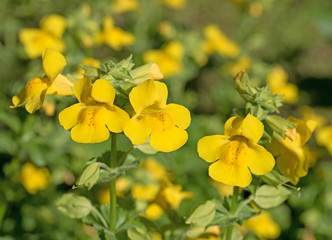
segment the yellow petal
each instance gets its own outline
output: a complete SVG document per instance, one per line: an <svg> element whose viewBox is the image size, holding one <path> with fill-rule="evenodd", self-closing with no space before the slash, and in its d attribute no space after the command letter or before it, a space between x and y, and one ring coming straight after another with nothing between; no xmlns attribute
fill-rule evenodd
<svg viewBox="0 0 332 240"><path fill-rule="evenodd" d="M124 127L124 131L125 135L129 138L134 145L140 145L146 142L147 141L152 129L152 123L150 118L148 117L142 117L138 115L134 115L128 122Z"/></svg>
<svg viewBox="0 0 332 240"><path fill-rule="evenodd" d="M110 132L119 133L123 131L124 128L129 120L129 115L125 111L120 108L119 108L116 106L112 106L105 114L106 125Z"/></svg>
<svg viewBox="0 0 332 240"><path fill-rule="evenodd" d="M176 104L167 104L165 110L168 113L173 121L174 124L180 128L185 129L190 126L191 119L189 110L183 106Z"/></svg>
<svg viewBox="0 0 332 240"><path fill-rule="evenodd" d="M214 135L212 136L208 136L204 137L198 141L197 150L199 154L199 156L208 162L213 162L217 160L221 157L221 147L230 141L225 136L221 135Z"/></svg>
<svg viewBox="0 0 332 240"><path fill-rule="evenodd" d="M85 109L85 105L81 103L78 103L66 108L59 113L59 121L62 126L67 130L69 130L78 124L79 120L80 113Z"/></svg>
<svg viewBox="0 0 332 240"><path fill-rule="evenodd" d="M42 18L40 25L43 30L59 38L61 38L65 30L66 26L66 19L62 16L56 14L52 14Z"/></svg>
<svg viewBox="0 0 332 240"><path fill-rule="evenodd" d="M249 170L246 166L241 166L229 164L225 164L221 161L220 160L210 165L209 170L209 176L215 180L231 186L247 187L251 182L252 178L251 174Z"/></svg>
<svg viewBox="0 0 332 240"><path fill-rule="evenodd" d="M162 108L166 106L167 97L168 93L167 86L163 83L156 81L151 80L147 80L137 86L133 88L129 95L130 102L134 109L137 114L140 114L146 107Z"/></svg>
<svg viewBox="0 0 332 240"><path fill-rule="evenodd" d="M160 70L159 66L155 63L152 63L152 64L149 70L148 71L151 75L151 79L155 80L159 80L163 78L164 77Z"/></svg>
<svg viewBox="0 0 332 240"><path fill-rule="evenodd" d="M308 120L306 121L290 116L292 117L288 117L287 120L296 125L296 132L299 133L301 139L300 140L300 145L303 146L310 138L312 134L312 133L316 127L316 122L312 120Z"/></svg>
<svg viewBox="0 0 332 240"><path fill-rule="evenodd" d="M150 220L156 220L160 218L163 213L163 209L157 204L155 203L151 203L153 204L148 205L145 211L147 213L144 215L142 215L146 218Z"/></svg>
<svg viewBox="0 0 332 240"><path fill-rule="evenodd" d="M82 78L76 82L73 88L74 89L74 93L79 102L86 103L90 101L91 99L92 84L90 79L86 78Z"/></svg>
<svg viewBox="0 0 332 240"><path fill-rule="evenodd" d="M102 79L97 79L93 84L92 88L91 95L96 101L108 104L110 106L112 106L115 98L115 90L111 83L106 80Z"/></svg>
<svg viewBox="0 0 332 240"><path fill-rule="evenodd" d="M40 78L33 78L35 79L31 79L27 84L26 87L21 90L20 93L12 98L13 106L11 107L17 107L22 105L27 101L28 101L25 107L28 112L32 114L33 113L42 106L43 103L45 98L47 88L47 84Z"/></svg>
<svg viewBox="0 0 332 240"><path fill-rule="evenodd" d="M249 147L246 156L248 160L248 165L249 167L251 172L257 175L263 175L269 172L274 168L275 162L274 158L270 152L269 152L263 147L257 144L255 144L249 143Z"/></svg>
<svg viewBox="0 0 332 240"><path fill-rule="evenodd" d="M228 136L237 136L235 135L243 136L248 139L255 143L257 143L262 136L264 131L264 126L262 122L257 118L254 116L250 114L249 114L244 118L236 117L232 117L226 121L224 128L224 134Z"/></svg>
<svg viewBox="0 0 332 240"><path fill-rule="evenodd" d="M64 68L66 65L66 61L64 57L60 52L50 49L46 49L43 54L43 68L46 75L52 83L54 80Z"/></svg>
<svg viewBox="0 0 332 240"><path fill-rule="evenodd" d="M66 77L61 74L59 74L55 79L51 85L47 90L47 93L45 94L68 96L73 94L73 83Z"/></svg>
<svg viewBox="0 0 332 240"><path fill-rule="evenodd" d="M164 130L153 131L151 134L150 141L150 145L155 149L159 151L165 152L169 152L177 150L185 144L188 138L188 135L186 131L182 129L176 127L172 127Z"/></svg>
<svg viewBox="0 0 332 240"><path fill-rule="evenodd" d="M71 129L71 136L74 141L81 143L96 143L104 141L108 139L110 134L106 124L109 119L107 119L108 115L108 111L105 107L95 106L89 106L82 111L79 117L79 123Z"/></svg>

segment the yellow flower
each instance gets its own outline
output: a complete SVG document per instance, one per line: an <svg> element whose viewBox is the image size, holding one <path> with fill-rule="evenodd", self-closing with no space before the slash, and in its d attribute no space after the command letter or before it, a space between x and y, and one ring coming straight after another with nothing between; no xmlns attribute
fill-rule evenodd
<svg viewBox="0 0 332 240"><path fill-rule="evenodd" d="M150 177L154 180L161 180L165 177L166 177L168 173L167 171L162 164L161 164L153 158L150 157L143 162L141 166L142 168L146 169Z"/></svg>
<svg viewBox="0 0 332 240"><path fill-rule="evenodd" d="M312 120L316 122L317 126L317 128L319 128L323 126L327 123L327 119L323 116L316 113L314 109L308 106L302 106L300 110L302 119L308 121L308 120Z"/></svg>
<svg viewBox="0 0 332 240"><path fill-rule="evenodd" d="M138 4L137 0L112 0L113 6L114 11L117 13L122 13L135 10L138 9Z"/></svg>
<svg viewBox="0 0 332 240"><path fill-rule="evenodd" d="M159 186L156 184L151 184L145 185L138 183L139 184L134 184L132 188L132 194L135 199L145 201L149 201L154 200L159 190Z"/></svg>
<svg viewBox="0 0 332 240"><path fill-rule="evenodd" d="M210 24L204 28L204 35L206 39L207 40L203 42L203 50L208 54L212 54L216 52L222 56L231 57L236 57L239 53L239 46L235 43L229 39L227 37L219 28L216 24Z"/></svg>
<svg viewBox="0 0 332 240"><path fill-rule="evenodd" d="M261 16L263 9L263 7L261 3L257 2L252 2L251 4L250 2L249 9L249 14L253 17L257 17Z"/></svg>
<svg viewBox="0 0 332 240"><path fill-rule="evenodd" d="M288 75L284 68L280 66L277 66L268 74L267 79L267 84L269 88L270 88L272 93L277 94L284 95L284 96L282 100L287 103L296 103L298 100L298 89L296 85L294 84L288 83Z"/></svg>
<svg viewBox="0 0 332 240"><path fill-rule="evenodd" d="M128 190L131 183L130 179L129 179L125 177L118 177L116 181L116 195L119 196L123 196L124 192ZM105 205L110 203L110 188L108 187L104 188L103 188L98 192L97 196L98 200L101 205Z"/></svg>
<svg viewBox="0 0 332 240"><path fill-rule="evenodd" d="M266 239L275 239L279 237L281 230L279 226L272 218L269 212L267 211L262 211L259 215L251 218L245 221L244 224L245 228L255 233L261 240Z"/></svg>
<svg viewBox="0 0 332 240"><path fill-rule="evenodd" d="M135 41L135 36L130 33L126 32L119 28L114 26L114 20L110 17L105 17L103 21L103 30L97 34L97 37L96 42L100 44L106 43L108 45L112 48L117 51L121 50L122 47L132 45Z"/></svg>
<svg viewBox="0 0 332 240"><path fill-rule="evenodd" d="M153 204L148 205L145 211L145 214L142 214L144 217L148 219L154 221L152 220L157 220L161 217L163 213L163 209L157 204L155 203L151 203Z"/></svg>
<svg viewBox="0 0 332 240"><path fill-rule="evenodd" d="M300 177L302 177L306 175L311 164L310 158L303 146L310 138L312 133L315 128L316 123L313 121L305 121L297 119L293 117L286 119L296 125L296 133L295 138L291 138L287 137L285 139L281 139L274 137L273 138L270 144L268 144L267 148L276 158L276 162L277 166L283 175L290 179L290 182L294 184L294 185L298 183Z"/></svg>
<svg viewBox="0 0 332 240"><path fill-rule="evenodd" d="M227 120L224 127L224 135L216 135L204 137L198 141L198 150L199 156L208 162L214 162L209 168L209 175L215 180L231 186L236 186L245 187L249 185L252 179L251 173L259 175L263 175L271 171L275 164L274 157L263 147L257 144L257 143L262 136L264 131L264 125L255 117L249 114L245 118L233 117Z"/></svg>
<svg viewBox="0 0 332 240"><path fill-rule="evenodd" d="M189 199L194 197L194 195L190 192L188 192L182 191L182 186L180 185L173 185L170 181L166 180L165 180L161 189L161 196L163 196L167 203L174 208L178 208L183 199Z"/></svg>
<svg viewBox="0 0 332 240"><path fill-rule="evenodd" d="M163 3L167 6L174 9L179 10L185 8L186 4L186 0L163 0Z"/></svg>
<svg viewBox="0 0 332 240"><path fill-rule="evenodd" d="M41 107L44 101L46 95L72 95L72 88L73 84L64 76L60 74L66 64L64 56L60 53L54 50L46 49L43 55L43 69L46 75L41 78L37 77L30 80L25 87L20 91L18 95L14 96L12 99L13 106L10 108L15 108L20 106L27 102L25 107L28 112L32 113Z"/></svg>
<svg viewBox="0 0 332 240"><path fill-rule="evenodd" d="M98 79L92 84L90 79L82 78L74 86L74 93L79 102L61 111L59 115L60 124L67 130L71 130L71 137L74 141L82 143L96 143L104 141L109 138L109 131L116 133L122 132L124 126L129 119L128 114L123 110L113 104L115 97L115 89L109 82L103 79Z"/></svg>
<svg viewBox="0 0 332 240"><path fill-rule="evenodd" d="M246 70L244 71L248 72L251 66L251 62L252 62L250 57L244 56L232 63L227 66L228 72L233 76L234 76L242 70Z"/></svg>
<svg viewBox="0 0 332 240"><path fill-rule="evenodd" d="M191 119L189 110L181 105L175 104L166 104L168 94L167 85L158 81L148 80L133 88L129 95L130 102L135 112L135 114L125 126L124 131L125 135L129 138L134 145L140 145L146 142L150 138L150 145L156 150L166 152L175 151L185 144L188 138L188 134L185 130L190 124Z"/></svg>
<svg viewBox="0 0 332 240"><path fill-rule="evenodd" d="M50 182L50 174L47 168L43 167L44 168L38 168L31 163L25 163L22 168L21 171L20 176L20 180L22 184L28 193L32 194L36 194L38 191L46 189Z"/></svg>
<svg viewBox="0 0 332 240"><path fill-rule="evenodd" d="M54 14L46 16L41 20L40 25L40 29L34 28L24 28L20 30L19 34L19 38L22 43L29 58L34 59L41 56L46 48L51 48L60 52L64 52L66 48L66 45L62 39L61 39L66 27L66 22L65 18L59 15Z"/></svg>
<svg viewBox="0 0 332 240"><path fill-rule="evenodd" d="M184 54L184 48L181 42L177 41L173 41L166 44L160 49L150 50L144 53L143 58L143 59L145 63L150 62L154 62L159 66L162 73L167 77L178 74L183 69L182 58Z"/></svg>
<svg viewBox="0 0 332 240"><path fill-rule="evenodd" d="M324 146L325 146L331 155L332 155L332 125L327 125L329 126L325 126L318 129L316 133L316 140L319 145Z"/></svg>
<svg viewBox="0 0 332 240"><path fill-rule="evenodd" d="M100 68L101 61L97 59L91 58L84 58L81 62L80 64L88 66L92 66L98 68ZM80 67L78 67L77 76L78 79L85 77L84 76L85 71Z"/></svg>

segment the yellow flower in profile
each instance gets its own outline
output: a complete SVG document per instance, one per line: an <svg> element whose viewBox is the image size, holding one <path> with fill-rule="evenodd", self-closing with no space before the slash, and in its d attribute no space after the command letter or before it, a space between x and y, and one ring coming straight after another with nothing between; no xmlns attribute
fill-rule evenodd
<svg viewBox="0 0 332 240"><path fill-rule="evenodd" d="M206 161L213 163L209 168L209 173L210 177L217 181L221 182L227 185L245 187L251 183L252 178L251 173L259 175L263 175L271 171L275 164L274 157L263 147L257 144L257 143L262 136L264 131L264 125L259 119L249 114L245 118L233 117L227 120L224 127L224 135L216 135L204 137L198 141L198 155Z"/></svg>
<svg viewBox="0 0 332 240"><path fill-rule="evenodd" d="M186 0L163 0L163 3L167 6L174 9L179 10L184 9L186 5Z"/></svg>
<svg viewBox="0 0 332 240"><path fill-rule="evenodd" d="M80 64L88 66L92 66L98 68L100 68L101 61L97 59L91 58L84 58L81 62ZM85 71L80 67L78 67L77 76L78 79L85 77L84 76Z"/></svg>
<svg viewBox="0 0 332 240"><path fill-rule="evenodd" d="M271 143L267 145L267 149L276 157L276 165L283 175L290 179L290 182L294 184L294 185L298 183L300 177L302 177L306 175L311 164L311 159L308 154L305 148L303 148L304 144L308 141L316 125L315 121L305 121L297 119L293 117L286 119L296 125L296 135L292 139L288 137L281 139L274 136L272 139Z"/></svg>
<svg viewBox="0 0 332 240"><path fill-rule="evenodd" d="M146 170L151 178L151 179L156 180L161 180L168 175L168 173L164 166L153 158L151 157L147 159L141 164L141 167Z"/></svg>
<svg viewBox="0 0 332 240"><path fill-rule="evenodd" d="M130 102L135 112L135 114L125 126L124 131L125 135L129 138L134 145L140 145L144 143L149 139L150 141L150 145L156 150L166 152L175 151L184 145L188 139L188 135L185 129L190 125L191 119L189 110L181 105L175 104L166 104L168 95L167 85L158 81L147 80L132 89L129 95Z"/></svg>
<svg viewBox="0 0 332 240"><path fill-rule="evenodd" d="M151 203L153 204L150 204L146 207L145 214L143 214L141 215L148 219L153 221L154 220L159 220L163 213L163 209L157 204L155 203Z"/></svg>
<svg viewBox="0 0 332 240"><path fill-rule="evenodd" d="M66 22L65 18L59 15L55 14L51 14L51 15L43 17L40 23L40 29L34 28L24 28L19 31L19 38L22 43L27 54L29 58L34 59L38 57L42 56L45 49L50 48L56 50L60 52L64 52L66 48L66 43L62 40L62 36L65 30L66 26Z"/></svg>
<svg viewBox="0 0 332 240"><path fill-rule="evenodd" d="M296 85L294 84L288 83L288 75L284 68L280 66L276 66L276 67L272 69L272 71L268 74L267 79L267 84L273 94L277 94L284 95L282 99L284 102L293 104L297 102L298 100L298 89Z"/></svg>
<svg viewBox="0 0 332 240"><path fill-rule="evenodd" d="M50 182L50 174L47 168L43 167L44 168L38 168L34 165L32 163L28 162L23 165L20 174L20 180L23 186L29 194L36 194L38 191L46 189Z"/></svg>
<svg viewBox="0 0 332 240"><path fill-rule="evenodd" d="M116 13L122 13L135 10L138 9L138 1L136 0L112 0L113 8Z"/></svg>
<svg viewBox="0 0 332 240"><path fill-rule="evenodd" d="M159 190L159 186L156 184L150 183L152 184L145 185L138 183L139 184L134 184L131 191L132 194L135 199L143 201L149 201L154 200Z"/></svg>
<svg viewBox="0 0 332 240"><path fill-rule="evenodd" d="M162 186L160 192L161 196L165 199L168 204L174 208L178 208L179 207L181 202L185 199L189 199L194 197L193 193L184 191L182 191L182 186L180 185L175 185L171 183L168 179L164 179L163 183L162 181Z"/></svg>
<svg viewBox="0 0 332 240"><path fill-rule="evenodd" d="M202 44L203 48L204 51L208 54L212 54L216 52L222 56L231 57L236 57L239 53L240 50L238 44L237 44L229 39L227 37L219 28L216 24L210 24L205 27L203 31L204 31L204 35L206 39Z"/></svg>
<svg viewBox="0 0 332 240"><path fill-rule="evenodd" d="M180 73L183 68L182 60L184 53L184 48L181 42L177 41L172 41L161 47L163 48L159 49L149 50L143 54L143 59L145 63L152 62L154 62L159 66L161 71L164 75L166 77L168 77Z"/></svg>
<svg viewBox="0 0 332 240"><path fill-rule="evenodd" d="M318 129L316 133L316 138L317 144L321 145L322 146L326 147L330 154L332 155L332 125L327 125L329 126L325 126Z"/></svg>
<svg viewBox="0 0 332 240"><path fill-rule="evenodd" d="M323 116L316 113L314 109L308 106L302 106L300 110L302 119L306 121L311 120L315 121L317 125L315 126L318 128L322 127L323 126L327 123L327 119Z"/></svg>
<svg viewBox="0 0 332 240"><path fill-rule="evenodd" d="M272 218L269 212L267 211L262 211L260 214L245 221L244 223L244 227L250 231L254 232L260 240L269 239L274 239L278 238L281 232L281 230L279 226Z"/></svg>
<svg viewBox="0 0 332 240"><path fill-rule="evenodd" d="M103 30L97 34L96 41L99 45L105 43L115 50L118 51L124 46L128 46L132 45L135 41L135 37L133 34L126 32L119 28L114 26L114 20L109 16L104 18L103 23Z"/></svg>
<svg viewBox="0 0 332 240"><path fill-rule="evenodd" d="M64 76L60 74L66 64L64 56L60 53L54 50L50 49L45 49L43 56L43 61L42 63L44 72L46 76L40 78L38 77L31 79L24 88L20 91L18 95L14 96L12 99L13 106L10 108L15 108L21 106L27 102L25 108L29 113L33 113L42 106L46 95L72 95L72 90L73 84Z"/></svg>
<svg viewBox="0 0 332 240"><path fill-rule="evenodd" d="M103 79L98 79L92 84L90 79L82 78L74 85L74 93L79 102L61 111L59 115L60 124L67 130L71 131L71 137L74 141L82 143L96 143L104 141L108 139L110 135L109 132L119 133L123 131L123 127L129 119L129 115L123 110L113 104L115 97L115 90L111 83Z"/></svg>

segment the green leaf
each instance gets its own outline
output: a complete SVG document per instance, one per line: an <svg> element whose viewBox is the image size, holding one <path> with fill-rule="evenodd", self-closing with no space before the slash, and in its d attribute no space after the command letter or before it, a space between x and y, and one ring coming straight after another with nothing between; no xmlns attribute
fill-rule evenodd
<svg viewBox="0 0 332 240"><path fill-rule="evenodd" d="M56 203L57 209L65 215L71 218L81 218L85 217L90 214L90 213L93 209L93 207L91 203L87 198L80 196L75 195L71 193L66 193L68 194L65 194L56 201Z"/></svg>
<svg viewBox="0 0 332 240"><path fill-rule="evenodd" d="M206 226L214 219L216 211L216 205L211 201L206 201L206 202L200 205L196 208L195 209L186 221L186 224L192 224L197 226L204 227Z"/></svg>
<svg viewBox="0 0 332 240"><path fill-rule="evenodd" d="M149 240L151 239L149 235L142 229L138 228L130 228L127 232L129 239L134 240Z"/></svg>
<svg viewBox="0 0 332 240"><path fill-rule="evenodd" d="M275 187L276 187L289 181L289 179L280 174L278 171L274 170L272 170L272 171L264 175L260 176L260 177L264 182L269 184Z"/></svg>
<svg viewBox="0 0 332 240"><path fill-rule="evenodd" d="M275 187L267 185L262 185L256 192L256 196L255 194L254 200L259 207L267 209L267 208L271 208L279 206L282 203L287 199L291 192L284 187L279 185L280 186Z"/></svg>
<svg viewBox="0 0 332 240"><path fill-rule="evenodd" d="M90 190L97 182L99 178L100 166L101 165L97 162L93 162L85 167L81 175L77 181L76 183L78 186L82 185L88 187L88 190Z"/></svg>

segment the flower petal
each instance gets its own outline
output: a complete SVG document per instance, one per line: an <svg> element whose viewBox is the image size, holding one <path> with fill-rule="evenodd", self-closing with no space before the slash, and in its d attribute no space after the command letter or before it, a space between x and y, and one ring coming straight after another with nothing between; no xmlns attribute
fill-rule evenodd
<svg viewBox="0 0 332 240"><path fill-rule="evenodd" d="M231 186L247 187L251 182L252 178L251 174L249 170L246 166L241 166L230 164L226 164L219 160L219 161L216 162L210 165L209 170L209 176L215 180Z"/></svg>
<svg viewBox="0 0 332 240"><path fill-rule="evenodd" d="M65 30L66 26L66 19L62 16L56 14L52 14L42 18L40 25L43 30L59 38L61 38Z"/></svg>
<svg viewBox="0 0 332 240"><path fill-rule="evenodd" d="M110 132L119 133L123 131L124 127L127 123L129 120L129 115L125 111L120 108L116 106L114 106L109 110L105 114L106 125Z"/></svg>
<svg viewBox="0 0 332 240"><path fill-rule="evenodd" d="M59 121L62 126L67 130L69 130L78 124L79 120L80 113L85 109L85 105L81 103L78 103L66 108L59 113Z"/></svg>
<svg viewBox="0 0 332 240"><path fill-rule="evenodd" d="M90 79L86 78L82 78L76 82L73 88L74 89L74 93L79 102L84 103L90 102L89 101L91 97L92 85L92 84Z"/></svg>
<svg viewBox="0 0 332 240"><path fill-rule="evenodd" d="M191 120L190 113L188 109L183 106L176 104L167 104L165 110L170 116L176 126L177 125L180 128L185 129L189 127Z"/></svg>
<svg viewBox="0 0 332 240"><path fill-rule="evenodd" d="M199 154L199 156L208 162L213 162L219 159L221 155L221 149L225 144L229 142L229 141L225 136L221 135L211 135L213 136L208 136L204 137L198 141L197 150Z"/></svg>
<svg viewBox="0 0 332 240"><path fill-rule="evenodd" d="M115 90L111 83L106 80L102 79L97 79L93 84L91 93L92 99L93 97L96 101L108 104L110 106L112 106L115 98Z"/></svg>
<svg viewBox="0 0 332 240"><path fill-rule="evenodd" d="M188 135L186 131L182 129L178 128L174 126L174 127L167 128L163 130L158 130L151 133L150 141L150 145L155 149L159 151L165 152L169 152L177 150L185 144L188 138Z"/></svg>
<svg viewBox="0 0 332 240"><path fill-rule="evenodd" d="M69 96L73 94L73 83L66 77L61 74L59 74L55 79L51 85L47 90L47 95L56 95Z"/></svg>
<svg viewBox="0 0 332 240"><path fill-rule="evenodd" d="M232 117L226 121L224 128L224 134L227 136L234 136L238 135L243 136L255 143L257 143L262 136L264 131L264 126L262 122L257 118L250 114L249 114L244 118L236 117Z"/></svg>
<svg viewBox="0 0 332 240"><path fill-rule="evenodd" d="M74 141L81 143L96 143L104 141L108 139L110 134L106 126L108 111L105 107L95 106L90 106L80 112L79 119L79 123L71 129L71 136Z"/></svg>
<svg viewBox="0 0 332 240"><path fill-rule="evenodd" d="M66 65L66 61L64 57L60 52L50 49L46 49L43 54L42 59L43 57L43 63L42 63L44 71L46 75L52 83L54 80L64 68Z"/></svg>
<svg viewBox="0 0 332 240"><path fill-rule="evenodd" d="M137 86L133 88L129 95L130 102L134 109L136 113L136 114L140 114L145 108L149 107L154 106L158 108L162 108L166 106L167 97L168 93L167 86L163 83L156 81L151 80L147 80Z"/></svg>
<svg viewBox="0 0 332 240"><path fill-rule="evenodd" d="M263 175L271 171L273 168L275 164L275 160L271 153L269 152L263 147L257 144L249 143L248 148L246 156L247 156L248 161L248 165L250 169L251 172L257 175Z"/></svg>
<svg viewBox="0 0 332 240"><path fill-rule="evenodd" d="M130 119L126 125L125 124L124 131L125 135L129 138L134 145L140 145L146 142L147 141L152 129L152 126L150 117L142 117L138 115L135 115Z"/></svg>

